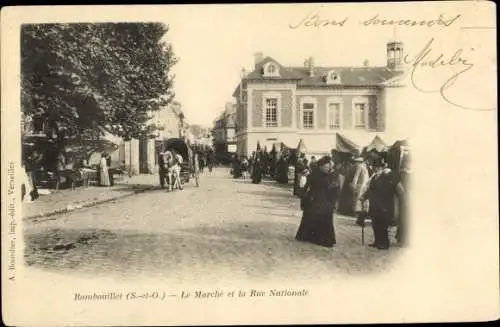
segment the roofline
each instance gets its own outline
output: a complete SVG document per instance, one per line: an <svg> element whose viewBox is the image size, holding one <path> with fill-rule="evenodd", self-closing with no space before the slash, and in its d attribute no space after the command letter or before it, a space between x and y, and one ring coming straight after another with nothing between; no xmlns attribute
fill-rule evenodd
<svg viewBox="0 0 500 327"><path fill-rule="evenodd" d="M379 83L377 84L339 84L331 85L307 84L297 85L297 88L324 88L339 89L348 87L357 88L361 87L370 88L379 88L383 86L383 84Z"/></svg>
<svg viewBox="0 0 500 327"><path fill-rule="evenodd" d="M386 66L338 66L314 66L314 68L327 69L385 69L390 71L390 69ZM288 67L285 68L289 69L309 69L309 67L297 66L292 66Z"/></svg>

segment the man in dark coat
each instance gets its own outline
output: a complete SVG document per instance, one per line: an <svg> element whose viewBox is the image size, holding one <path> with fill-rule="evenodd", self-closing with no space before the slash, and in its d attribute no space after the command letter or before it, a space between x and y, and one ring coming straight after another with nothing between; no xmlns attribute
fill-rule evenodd
<svg viewBox="0 0 500 327"><path fill-rule="evenodd" d="M369 200L369 209L368 216L371 218L374 235L374 243L368 246L373 247L384 251L390 247L390 243L388 231L393 214L394 204L394 196L396 193L397 180L391 170L385 167L385 162L383 158L377 158L373 163L374 173L370 180L367 189L359 200L364 201Z"/></svg>
<svg viewBox="0 0 500 327"><path fill-rule="evenodd" d="M262 161L260 153L258 154L257 154L253 160L252 167L252 183L257 184L258 184L261 182L262 178Z"/></svg>
<svg viewBox="0 0 500 327"><path fill-rule="evenodd" d="M163 152L163 150L160 150L158 154L158 162L159 174L160 184L161 188L164 188L165 184L166 171L166 167Z"/></svg>

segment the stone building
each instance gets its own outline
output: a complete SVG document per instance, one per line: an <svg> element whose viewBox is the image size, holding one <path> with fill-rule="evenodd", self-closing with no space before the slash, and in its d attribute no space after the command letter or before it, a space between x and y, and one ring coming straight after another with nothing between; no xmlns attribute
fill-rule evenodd
<svg viewBox="0 0 500 327"><path fill-rule="evenodd" d="M236 136L237 150L239 154L249 154L255 150L257 142L270 149L273 143L281 142L294 149L302 138L309 153L317 155L326 154L336 147L336 133L362 146L366 145L378 134L383 140L390 141L397 137L398 121L404 113L405 107L402 91L405 85L406 77L403 65L403 43L393 41L386 44L387 62L384 67L372 67L366 61L361 67L316 66L312 57L306 59L302 67L285 66L274 58L256 53L254 70L242 78L233 95L236 100L236 122L238 129Z"/></svg>
<svg viewBox="0 0 500 327"><path fill-rule="evenodd" d="M216 157L223 161L227 160L230 156L232 154L237 152L236 141L236 131L237 127L236 122L236 105L231 102L227 102L224 111L218 116L214 122L213 135L214 150Z"/></svg>

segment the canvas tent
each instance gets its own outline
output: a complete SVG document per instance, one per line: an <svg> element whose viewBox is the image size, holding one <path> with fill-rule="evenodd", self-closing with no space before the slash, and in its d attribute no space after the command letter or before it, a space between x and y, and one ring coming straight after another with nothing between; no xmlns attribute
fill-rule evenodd
<svg viewBox="0 0 500 327"><path fill-rule="evenodd" d="M297 154L299 155L303 153L307 153L307 149L304 143L303 139L300 139L296 149Z"/></svg>
<svg viewBox="0 0 500 327"><path fill-rule="evenodd" d="M387 149L387 145L377 134L367 147L365 148L367 152L373 150L377 150L375 151L381 152L385 151Z"/></svg>
<svg viewBox="0 0 500 327"><path fill-rule="evenodd" d="M346 137L338 133L336 133L335 140L335 145L333 149L332 150L332 155L335 157L339 156L344 157L349 157L356 156L360 155L361 151L360 147L355 143Z"/></svg>

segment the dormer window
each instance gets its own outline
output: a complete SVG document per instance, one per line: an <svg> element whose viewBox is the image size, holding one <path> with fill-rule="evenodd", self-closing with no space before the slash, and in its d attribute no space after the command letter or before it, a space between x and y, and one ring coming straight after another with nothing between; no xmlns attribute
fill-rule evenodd
<svg viewBox="0 0 500 327"><path fill-rule="evenodd" d="M329 71L326 77L326 80L327 84L340 84L341 80L340 75L336 72L334 71Z"/></svg>
<svg viewBox="0 0 500 327"><path fill-rule="evenodd" d="M267 63L264 67L264 76L269 76L274 77L279 76L279 71L278 67L275 63L269 62L271 63Z"/></svg>

